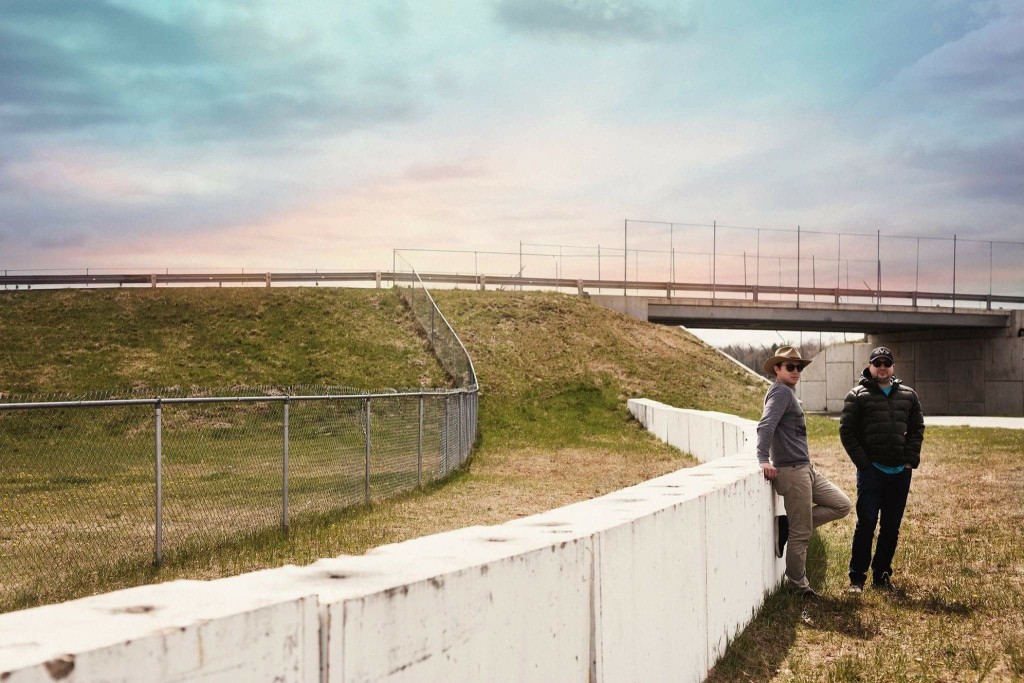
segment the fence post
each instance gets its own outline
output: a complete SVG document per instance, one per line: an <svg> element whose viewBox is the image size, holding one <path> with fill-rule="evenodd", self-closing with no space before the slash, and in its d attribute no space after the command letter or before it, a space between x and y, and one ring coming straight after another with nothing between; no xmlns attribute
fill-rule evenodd
<svg viewBox="0 0 1024 683"><path fill-rule="evenodd" d="M458 393L458 421L457 425L458 433L458 452L457 456L459 465L461 465L463 461L463 456L465 449L465 438L463 425L464 419L464 393Z"/></svg>
<svg viewBox="0 0 1024 683"><path fill-rule="evenodd" d="M424 414L424 395L421 393L418 400L418 439L417 462L417 486L422 487L422 471L423 449L423 436Z"/></svg>
<svg viewBox="0 0 1024 683"><path fill-rule="evenodd" d="M366 397L365 402L365 472L364 495L364 500L367 505L370 501L370 487L371 465L370 461L371 453L371 438L370 434L371 426L371 399Z"/></svg>
<svg viewBox="0 0 1024 683"><path fill-rule="evenodd" d="M449 428L449 404L450 394L444 394L444 423L442 431L444 442L442 450L443 462L442 473L445 477L448 473L448 454L450 437Z"/></svg>
<svg viewBox="0 0 1024 683"><path fill-rule="evenodd" d="M468 395L464 392L460 398L460 429L462 436L463 451L460 458L460 464L464 463L468 455L469 446L468 441Z"/></svg>
<svg viewBox="0 0 1024 683"><path fill-rule="evenodd" d="M154 564L158 565L162 564L162 402L158 397L155 407L155 539Z"/></svg>
<svg viewBox="0 0 1024 683"><path fill-rule="evenodd" d="M955 301L956 287L956 259L957 235L954 233L953 242L953 268L952 291L952 312L955 313L956 305Z"/></svg>
<svg viewBox="0 0 1024 683"><path fill-rule="evenodd" d="M284 402L283 415L283 456L282 471L283 479L282 512L282 528L286 533L289 527L288 512L288 474L289 452L289 409L290 403L287 397Z"/></svg>

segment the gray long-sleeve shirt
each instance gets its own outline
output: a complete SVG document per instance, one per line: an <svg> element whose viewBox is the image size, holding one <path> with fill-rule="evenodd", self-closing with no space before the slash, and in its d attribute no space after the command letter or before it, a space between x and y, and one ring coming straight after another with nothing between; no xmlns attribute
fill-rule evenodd
<svg viewBox="0 0 1024 683"><path fill-rule="evenodd" d="M780 382L774 382L766 393L763 414L757 426L757 455L760 463L772 462L776 467L793 465L810 462L807 441L807 434L805 416L793 389Z"/></svg>

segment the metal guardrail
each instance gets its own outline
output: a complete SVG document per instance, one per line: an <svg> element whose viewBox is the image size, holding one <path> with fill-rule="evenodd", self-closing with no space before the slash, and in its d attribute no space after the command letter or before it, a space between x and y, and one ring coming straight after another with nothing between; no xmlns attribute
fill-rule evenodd
<svg viewBox="0 0 1024 683"><path fill-rule="evenodd" d="M115 573L118 567L135 567L218 546L242 534L258 534L277 526L287 530L294 520L330 514L349 506L380 500L442 478L467 461L476 437L478 390L471 358L419 280L402 292L418 322L435 321L424 330L456 389L361 392L332 387L232 390L231 395L137 397L108 395L105 399L0 402L0 611L13 607L42 588L73 584L79 574Z"/></svg>

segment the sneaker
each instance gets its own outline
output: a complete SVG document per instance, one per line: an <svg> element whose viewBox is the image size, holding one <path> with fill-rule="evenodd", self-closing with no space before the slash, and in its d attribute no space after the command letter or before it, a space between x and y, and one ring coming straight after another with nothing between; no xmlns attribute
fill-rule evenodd
<svg viewBox="0 0 1024 683"><path fill-rule="evenodd" d="M777 558L782 558L784 553L784 549L788 539L789 532L788 517L785 515L775 516L775 553Z"/></svg>
<svg viewBox="0 0 1024 683"><path fill-rule="evenodd" d="M891 575L889 572L883 572L879 577L873 580L872 587L876 589L890 591L894 591L895 587L892 582Z"/></svg>
<svg viewBox="0 0 1024 683"><path fill-rule="evenodd" d="M802 589L798 589L797 592L798 595L806 600L815 600L821 597L813 588L809 586Z"/></svg>
<svg viewBox="0 0 1024 683"><path fill-rule="evenodd" d="M861 594L863 591L863 584L855 583L851 583L847 591L848 593L853 594Z"/></svg>

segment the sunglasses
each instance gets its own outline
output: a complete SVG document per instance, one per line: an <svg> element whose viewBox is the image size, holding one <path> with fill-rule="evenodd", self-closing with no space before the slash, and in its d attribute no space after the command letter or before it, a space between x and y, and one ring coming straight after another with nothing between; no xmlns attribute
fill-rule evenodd
<svg viewBox="0 0 1024 683"><path fill-rule="evenodd" d="M872 360L871 365L876 368L885 367L893 367L893 361L886 359L877 359L873 361Z"/></svg>
<svg viewBox="0 0 1024 683"><path fill-rule="evenodd" d="M795 371L802 372L803 366L798 364L786 363L788 364L778 363L775 367L782 367L784 366L787 371L791 372Z"/></svg>

